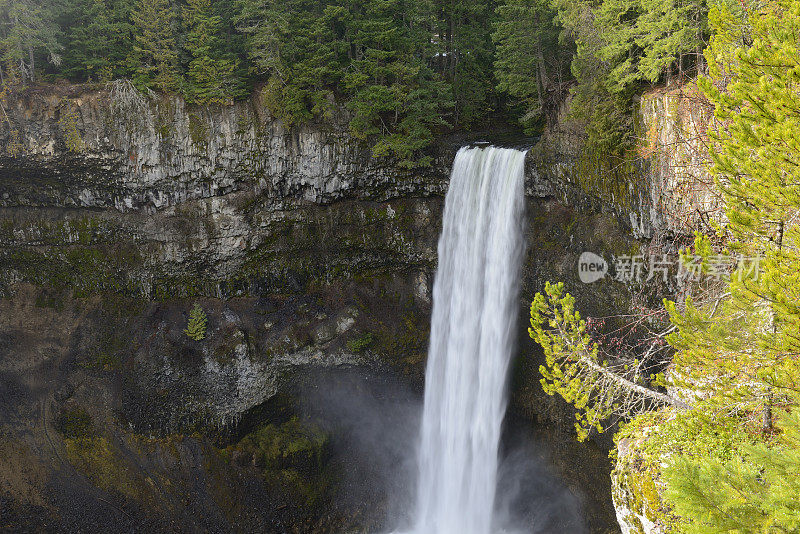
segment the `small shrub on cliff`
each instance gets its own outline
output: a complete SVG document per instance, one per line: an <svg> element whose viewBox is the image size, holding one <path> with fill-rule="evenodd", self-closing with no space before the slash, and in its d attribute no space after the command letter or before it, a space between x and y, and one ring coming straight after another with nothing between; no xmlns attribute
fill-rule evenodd
<svg viewBox="0 0 800 534"><path fill-rule="evenodd" d="M64 98L61 105L60 116L58 123L67 151L74 152L80 151L83 147L83 140L78 129L78 114L71 102Z"/></svg>
<svg viewBox="0 0 800 534"><path fill-rule="evenodd" d="M187 327L184 332L189 338L196 341L200 341L206 337L207 316L201 306L197 303L195 303L190 313L189 321Z"/></svg>
<svg viewBox="0 0 800 534"><path fill-rule="evenodd" d="M349 350L356 353L360 353L364 351L368 346L372 344L375 338L373 334L369 332L367 332L358 336L347 341L346 345Z"/></svg>

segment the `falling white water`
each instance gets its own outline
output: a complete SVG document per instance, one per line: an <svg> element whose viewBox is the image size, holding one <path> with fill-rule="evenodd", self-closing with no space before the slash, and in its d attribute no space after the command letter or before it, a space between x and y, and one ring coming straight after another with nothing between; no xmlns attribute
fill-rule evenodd
<svg viewBox="0 0 800 534"><path fill-rule="evenodd" d="M419 457L419 474L415 534L489 534L492 530L492 515L495 498L499 440L506 404L506 377L514 339L520 266L523 252L522 222L524 202L524 151L489 147L485 148L461 148L455 159L445 205L443 228L438 247L439 262L433 290L433 307L430 344L426 374L424 406Z"/></svg>

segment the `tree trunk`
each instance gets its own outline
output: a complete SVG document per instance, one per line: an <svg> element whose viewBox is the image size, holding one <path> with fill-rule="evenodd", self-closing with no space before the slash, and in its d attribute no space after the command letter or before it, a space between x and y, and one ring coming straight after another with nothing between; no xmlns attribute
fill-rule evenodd
<svg viewBox="0 0 800 534"><path fill-rule="evenodd" d="M773 427L772 419L773 421L771 393L768 393L762 415L762 431L766 433L771 431Z"/></svg>
<svg viewBox="0 0 800 534"><path fill-rule="evenodd" d="M29 46L28 51L29 51L30 71L30 80L33 82L35 79L35 70L34 55L34 51L32 46Z"/></svg>
<svg viewBox="0 0 800 534"><path fill-rule="evenodd" d="M583 354L580 359L591 369L603 375L610 380L620 386L637 393L645 397L660 403L670 405L682 409L689 409L691 406L681 400L639 385L607 369L593 360L588 355Z"/></svg>
<svg viewBox="0 0 800 534"><path fill-rule="evenodd" d="M546 64L541 41L536 39L537 67L537 87L541 110L549 124L555 121L555 114L557 110L551 109L551 104L548 97L548 91L551 85L547 70Z"/></svg>
<svg viewBox="0 0 800 534"><path fill-rule="evenodd" d="M765 432L769 432L773 429L772 398L772 393L771 388L767 387L767 393L762 415L762 430ZM784 221L780 221L778 224L777 247L779 251L782 249L782 244L784 233ZM774 310L770 306L770 317L773 334L777 334L777 321Z"/></svg>

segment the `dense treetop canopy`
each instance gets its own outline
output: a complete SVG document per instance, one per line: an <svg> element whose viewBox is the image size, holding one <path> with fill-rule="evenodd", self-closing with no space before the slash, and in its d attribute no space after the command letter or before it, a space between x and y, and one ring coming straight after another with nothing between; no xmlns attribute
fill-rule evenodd
<svg viewBox="0 0 800 534"><path fill-rule="evenodd" d="M395 157L400 164L411 167L429 163L423 152L437 134L450 129L485 129L493 125L518 123L530 133L538 133L554 116L572 87L576 117L587 120L589 141L617 149L624 147L631 95L644 83L658 83L693 68L704 45L706 19L704 0L498 0L61 0L0 0L0 71L5 96L27 84L61 79L100 83L128 77L141 89L182 94L191 104L224 104L247 97L255 86L263 86L266 102L274 114L289 124L325 119L337 108L349 110L351 134L372 144L374 154Z"/></svg>

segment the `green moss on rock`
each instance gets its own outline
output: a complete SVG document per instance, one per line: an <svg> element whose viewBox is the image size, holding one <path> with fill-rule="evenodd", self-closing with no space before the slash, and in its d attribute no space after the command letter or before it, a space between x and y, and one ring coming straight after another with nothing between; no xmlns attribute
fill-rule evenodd
<svg viewBox="0 0 800 534"><path fill-rule="evenodd" d="M268 424L247 435L235 446L229 449L229 453L235 449L252 457L253 464L266 470L281 470L291 468L311 474L321 469L324 451L327 444L327 436L320 428L312 424L303 424L295 417L280 425Z"/></svg>
<svg viewBox="0 0 800 534"><path fill-rule="evenodd" d="M616 462L612 477L613 498L620 518L636 533L679 533L682 519L674 514L669 505L662 497L665 487L661 472L671 456L678 454L691 457L710 457L722 460L730 460L743 445L751 440L741 421L730 417L715 416L714 425L708 424L706 414L700 406L690 410L680 411L668 408L639 415L627 424L615 437L616 448L611 453Z"/></svg>

